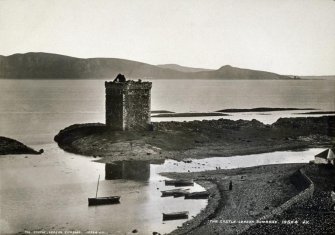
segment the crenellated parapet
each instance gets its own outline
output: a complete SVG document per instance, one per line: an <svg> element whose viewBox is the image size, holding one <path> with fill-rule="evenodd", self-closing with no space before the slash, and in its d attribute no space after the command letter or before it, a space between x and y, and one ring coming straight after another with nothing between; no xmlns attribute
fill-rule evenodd
<svg viewBox="0 0 335 235"><path fill-rule="evenodd" d="M119 82L109 81L111 82L106 81L105 84L105 88L112 89L119 89L123 90L130 89L141 89L139 90L146 89L151 89L152 87L152 83L150 82L143 82L140 80L137 81L129 80L125 82Z"/></svg>

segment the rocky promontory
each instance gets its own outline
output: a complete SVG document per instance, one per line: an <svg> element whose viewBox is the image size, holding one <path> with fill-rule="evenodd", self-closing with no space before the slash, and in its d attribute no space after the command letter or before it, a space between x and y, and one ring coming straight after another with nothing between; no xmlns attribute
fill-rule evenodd
<svg viewBox="0 0 335 235"><path fill-rule="evenodd" d="M9 138L0 136L0 155L15 154L39 154L43 153L43 150L42 149L38 151L35 150L31 148L16 140Z"/></svg>
<svg viewBox="0 0 335 235"><path fill-rule="evenodd" d="M284 150L289 150L316 147L328 147L334 144L335 130L335 116L325 116L322 117L282 118L270 126L255 120L250 121L242 120L235 121L226 119L183 122L159 122L153 123L153 131L111 131L103 124L96 123L90 124L81 124L73 125L62 130L55 136L55 140L63 150L89 156L97 156L102 157L102 161L107 162L136 159L138 160L169 159L181 160L185 158L228 157L227 156L252 154Z"/></svg>

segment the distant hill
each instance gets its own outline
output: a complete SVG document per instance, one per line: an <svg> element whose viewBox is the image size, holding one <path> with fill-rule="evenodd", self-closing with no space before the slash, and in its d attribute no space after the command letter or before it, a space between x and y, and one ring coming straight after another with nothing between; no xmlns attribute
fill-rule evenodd
<svg viewBox="0 0 335 235"><path fill-rule="evenodd" d="M91 58L85 59L55 54L45 53L32 53L16 54L9 56L0 56L0 78L9 78L22 79L26 78L37 79L41 79L45 78L52 79L70 79L103 78L114 78L118 73L122 73L128 78L166 79L292 79L291 77L268 72L246 69L236 68L228 65L224 66L217 70L209 70L193 72L186 72L186 67L175 65L167 68L129 60L113 58ZM195 68L188 68L194 71Z"/></svg>
<svg viewBox="0 0 335 235"><path fill-rule="evenodd" d="M195 72L208 71L212 71L211 69L197 68L182 66L181 66L177 64L164 64L160 65L156 65L161 68L165 68L174 70L184 72Z"/></svg>
<svg viewBox="0 0 335 235"><path fill-rule="evenodd" d="M43 53L27 53L25 54L16 54L5 57L0 57L0 77L3 78L76 78L114 78L119 72L129 78L142 77L156 78L183 77L183 72L160 68L156 66L134 61L112 58L95 58L83 59L55 54Z"/></svg>
<svg viewBox="0 0 335 235"><path fill-rule="evenodd" d="M229 65L225 65L218 69L219 70L209 71L198 72L195 74L199 77L210 78L218 78L233 79L262 80L262 79L266 80L293 79L291 77L274 73L262 71L246 69L239 68L233 67Z"/></svg>

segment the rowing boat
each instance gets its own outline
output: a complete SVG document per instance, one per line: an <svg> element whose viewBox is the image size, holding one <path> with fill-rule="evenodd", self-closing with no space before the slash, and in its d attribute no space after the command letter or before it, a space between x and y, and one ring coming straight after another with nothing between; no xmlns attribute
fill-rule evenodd
<svg viewBox="0 0 335 235"><path fill-rule="evenodd" d="M96 193L96 197L94 198L88 198L88 206L102 205L111 204L115 204L120 203L120 196L116 196L102 197L97 197L98 193L99 183L100 176L99 174L98 180Z"/></svg>
<svg viewBox="0 0 335 235"><path fill-rule="evenodd" d="M187 211L183 211L179 212L165 213L163 213L163 221L168 220L186 219L188 218L188 216L189 212Z"/></svg>
<svg viewBox="0 0 335 235"><path fill-rule="evenodd" d="M92 198L88 198L88 205L91 206L98 205L115 204L120 203L120 196L112 196L108 197L100 197Z"/></svg>

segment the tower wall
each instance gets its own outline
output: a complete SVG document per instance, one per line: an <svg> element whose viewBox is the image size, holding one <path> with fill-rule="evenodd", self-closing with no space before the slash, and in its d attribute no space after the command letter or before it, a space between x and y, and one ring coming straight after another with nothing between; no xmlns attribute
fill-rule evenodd
<svg viewBox="0 0 335 235"><path fill-rule="evenodd" d="M105 82L106 96L106 125L113 130L147 130L151 120L150 115L151 117L150 105L151 107L151 92L152 82L143 82L139 81L137 82L129 80L125 82Z"/></svg>

